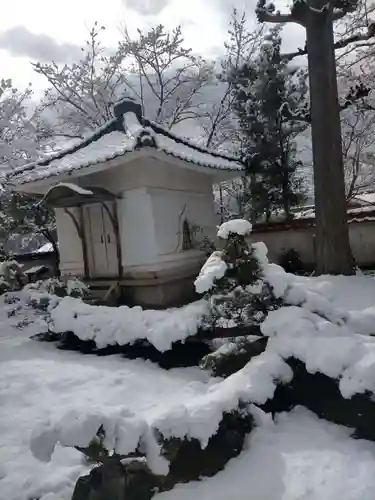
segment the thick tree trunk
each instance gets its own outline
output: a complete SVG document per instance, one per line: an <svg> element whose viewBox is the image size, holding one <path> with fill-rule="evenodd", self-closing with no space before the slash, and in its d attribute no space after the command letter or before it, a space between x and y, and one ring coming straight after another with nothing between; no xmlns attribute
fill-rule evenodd
<svg viewBox="0 0 375 500"><path fill-rule="evenodd" d="M316 224L316 269L319 274L327 273L334 274L352 274L354 265L349 242L347 220L341 137L341 132L334 47L332 15L332 7L326 8L326 0L310 0L306 21L311 108L315 196Z"/></svg>

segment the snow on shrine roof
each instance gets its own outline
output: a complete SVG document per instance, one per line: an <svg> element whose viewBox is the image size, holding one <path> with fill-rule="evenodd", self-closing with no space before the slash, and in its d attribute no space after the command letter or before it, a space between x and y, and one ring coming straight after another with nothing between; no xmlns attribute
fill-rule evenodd
<svg viewBox="0 0 375 500"><path fill-rule="evenodd" d="M36 162L22 166L11 173L8 178L12 184L25 184L56 176L65 175L84 168L116 158L146 147L150 147L181 160L200 166L218 170L235 171L242 171L244 166L239 159L202 147L169 131L158 124L142 117L137 104L129 100L122 100L114 106L114 117L96 131L81 141L66 149ZM136 129L130 129L127 125L127 118L125 114L130 111L135 113L138 119Z"/></svg>

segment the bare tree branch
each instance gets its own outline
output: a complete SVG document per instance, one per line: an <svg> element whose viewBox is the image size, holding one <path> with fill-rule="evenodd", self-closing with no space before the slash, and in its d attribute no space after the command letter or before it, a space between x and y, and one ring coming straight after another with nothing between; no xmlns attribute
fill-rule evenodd
<svg viewBox="0 0 375 500"><path fill-rule="evenodd" d="M356 42L361 41L365 42L369 40L375 36L375 31L373 34L371 31L365 34L357 34L341 40L337 41L334 45L334 49L337 50L344 48L349 45ZM307 55L307 45L303 49L299 48L297 51L290 53L284 54L283 53L281 57L285 60L289 61L299 56ZM370 42L354 46L354 51L356 47L361 47L375 45L375 42Z"/></svg>
<svg viewBox="0 0 375 500"><path fill-rule="evenodd" d="M297 121L301 122L310 123L311 122L311 118L309 109L307 107L297 113L293 113L290 109L287 103L284 103L279 110L282 117L287 121Z"/></svg>
<svg viewBox="0 0 375 500"><path fill-rule="evenodd" d="M308 12L309 8L306 2L298 1L300 2L293 2L291 9L289 14L283 13L276 11L274 3L266 3L266 0L258 0L257 5L255 10L258 21L262 23L266 22L273 23L279 23L283 24L288 23L295 23L300 25L306 28L306 13Z"/></svg>
<svg viewBox="0 0 375 500"><path fill-rule="evenodd" d="M302 21L297 19L290 14L282 14L279 12L274 13L276 14L271 13L265 9L258 8L256 12L257 12L258 19L262 22L277 23L296 23L304 26Z"/></svg>
<svg viewBox="0 0 375 500"><path fill-rule="evenodd" d="M363 114L361 106L357 106L355 110L346 116L345 115L342 124L343 152L346 189L346 197L348 202L358 194L366 189L374 186L375 180L375 171L373 166L367 164L363 159L363 153L373 146L375 139L373 132L375 117L375 112Z"/></svg>
<svg viewBox="0 0 375 500"><path fill-rule="evenodd" d="M348 13L347 11L340 9L336 10L334 10L333 13L332 18L333 16L333 21L336 21L346 16Z"/></svg>
<svg viewBox="0 0 375 500"><path fill-rule="evenodd" d="M255 30L248 22L245 13L240 13L235 9L233 9L230 23L228 31L229 38L224 44L226 53L224 58L221 63L221 71L217 77L216 89L222 91L221 96L218 101L211 98L205 102L202 108L204 114L200 116L200 125L205 133L205 143L206 147L219 147L229 143L234 146L238 133L232 111L235 98L233 92L233 80L232 76L235 71L244 64L249 64L257 53L261 43L265 29L265 25L260 25Z"/></svg>
<svg viewBox="0 0 375 500"><path fill-rule="evenodd" d="M364 100L370 94L371 90L370 88L361 83L360 83L350 88L345 97L343 101L340 105L340 111L343 111L358 102L360 110L365 111L375 111L375 107L374 107L369 103ZM305 108L301 110L297 113L293 113L285 102L280 109L280 113L285 120L303 122L307 123L311 123L311 117L309 108L306 105Z"/></svg>

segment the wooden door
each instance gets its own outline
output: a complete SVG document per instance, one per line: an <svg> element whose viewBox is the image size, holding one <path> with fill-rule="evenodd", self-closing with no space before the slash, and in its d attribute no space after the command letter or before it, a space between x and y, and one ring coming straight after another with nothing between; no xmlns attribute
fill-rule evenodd
<svg viewBox="0 0 375 500"><path fill-rule="evenodd" d="M89 273L90 277L113 277L118 275L118 267L117 246L116 237L112 222L106 209L102 204L92 204L84 207L84 219L89 268Z"/></svg>

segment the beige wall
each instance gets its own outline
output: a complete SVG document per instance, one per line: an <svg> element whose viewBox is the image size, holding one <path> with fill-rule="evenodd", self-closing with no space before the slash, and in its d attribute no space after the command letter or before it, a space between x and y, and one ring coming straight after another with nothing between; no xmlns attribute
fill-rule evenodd
<svg viewBox="0 0 375 500"><path fill-rule="evenodd" d="M367 266L375 264L375 221L368 221L370 222L352 223L349 226L349 233L351 246L354 257L358 265Z"/></svg>
<svg viewBox="0 0 375 500"><path fill-rule="evenodd" d="M312 265L315 263L314 250L314 234L315 228L306 228L292 229L280 231L274 231L254 232L251 237L251 241L262 241L267 245L270 260L277 262L282 254L288 249L293 248L299 252L303 262ZM368 221L370 222L349 223L349 233L352 251L357 265L362 266L369 266L375 264L375 221Z"/></svg>
<svg viewBox="0 0 375 500"><path fill-rule="evenodd" d="M274 262L278 262L281 255L288 249L292 248L299 252L304 263L309 264L314 264L314 245L312 228L305 228L301 229L294 229L279 231L272 231L256 232L252 233L250 240L253 242L262 241L267 245L269 259Z"/></svg>

